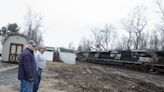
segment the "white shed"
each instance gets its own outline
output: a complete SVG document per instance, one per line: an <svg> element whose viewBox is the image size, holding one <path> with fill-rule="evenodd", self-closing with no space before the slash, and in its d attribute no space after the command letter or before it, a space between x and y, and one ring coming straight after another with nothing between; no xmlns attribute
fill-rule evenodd
<svg viewBox="0 0 164 92"><path fill-rule="evenodd" d="M47 62L48 61L53 61L54 55L54 48L52 47L47 47L46 46L45 51L43 54Z"/></svg>
<svg viewBox="0 0 164 92"><path fill-rule="evenodd" d="M2 53L2 49L3 45L0 45L0 57Z"/></svg>
<svg viewBox="0 0 164 92"><path fill-rule="evenodd" d="M55 59L56 59L65 63L72 64L76 64L76 55L75 55L73 50L71 50L63 48L57 48L57 49L55 53Z"/></svg>
<svg viewBox="0 0 164 92"><path fill-rule="evenodd" d="M45 53L44 51L43 55L46 61L53 61L54 55L54 49L55 51L54 47L46 47L45 45ZM34 52L35 55L38 50L38 48L37 46Z"/></svg>
<svg viewBox="0 0 164 92"><path fill-rule="evenodd" d="M1 60L5 62L13 62L14 63L19 62L19 57L21 53L23 50L24 48L25 50L28 40L26 37L27 36L21 35L12 34L8 36L7 36L3 43L2 53Z"/></svg>

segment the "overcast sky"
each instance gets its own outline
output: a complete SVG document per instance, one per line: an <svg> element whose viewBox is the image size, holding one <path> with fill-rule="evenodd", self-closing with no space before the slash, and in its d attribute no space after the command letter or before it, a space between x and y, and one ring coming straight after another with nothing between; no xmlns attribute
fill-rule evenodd
<svg viewBox="0 0 164 92"><path fill-rule="evenodd" d="M146 6L148 10L147 15L149 19L147 30L151 30L154 28L154 24L159 22L159 15L153 12L156 10L155 3L152 3L156 0L0 0L0 27L5 26L9 23L17 23L20 27L21 25L21 31L23 31L24 22L24 18L23 18L27 13L28 7L31 7L32 10L36 12L41 13L44 17L44 21L43 25L45 29L47 29L46 33L44 35L44 45L46 46L59 47L63 46L64 47L68 47L69 42L73 42L76 48L77 48L82 37L84 36L88 38L91 36L91 30L95 28L103 29L105 26L105 24L111 24L115 26L117 33L118 31L120 38L122 35L126 35L126 31L122 30L122 25L120 24L120 20L121 18L125 18L137 5L142 5Z"/></svg>

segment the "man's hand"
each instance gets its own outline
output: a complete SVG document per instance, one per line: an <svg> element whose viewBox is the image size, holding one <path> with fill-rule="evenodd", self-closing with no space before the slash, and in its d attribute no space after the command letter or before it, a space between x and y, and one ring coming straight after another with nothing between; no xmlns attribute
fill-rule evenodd
<svg viewBox="0 0 164 92"><path fill-rule="evenodd" d="M29 79L31 78L27 79L30 81L33 81L33 78Z"/></svg>

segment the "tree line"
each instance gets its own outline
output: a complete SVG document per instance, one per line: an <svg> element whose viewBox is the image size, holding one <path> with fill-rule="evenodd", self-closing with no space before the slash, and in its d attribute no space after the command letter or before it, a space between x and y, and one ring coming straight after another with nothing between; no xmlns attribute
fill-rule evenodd
<svg viewBox="0 0 164 92"><path fill-rule="evenodd" d="M162 0L157 0L154 4L158 7L158 11L153 12L156 13L158 13L161 17L160 16L161 20L158 24L155 25L155 29L152 30L152 32L146 31L145 27L146 28L149 22L147 16L146 17L147 7L140 5L142 6L137 6L129 13L127 17L120 20L121 25L122 23L123 30L125 30L128 34L128 36L124 36L121 38L118 37L118 32L117 34L116 29L111 23L110 25L106 24L104 29L98 29L96 28L91 31L92 33L92 34L91 38L82 37L81 40L77 49L77 51L100 51L119 50L144 50L150 53L151 54L153 54L154 51L163 50L164 50L164 43L163 45L164 39L164 6L162 6Z"/></svg>
<svg viewBox="0 0 164 92"><path fill-rule="evenodd" d="M37 13L31 10L31 8L28 8L28 12L27 13L24 17L24 24L22 28L23 32L20 32L21 27L16 23L8 23L7 26L5 26L1 27L0 31L0 35L2 36L1 42L2 40L2 43L5 38L6 37L11 34L17 34L26 36L29 39L34 40L36 44L43 44L43 36L42 36L43 34L46 30L43 29L43 16L39 13Z"/></svg>

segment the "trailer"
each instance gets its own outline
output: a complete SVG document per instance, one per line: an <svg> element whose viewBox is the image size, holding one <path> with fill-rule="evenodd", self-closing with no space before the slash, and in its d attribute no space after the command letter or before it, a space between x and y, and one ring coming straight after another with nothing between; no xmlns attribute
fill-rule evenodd
<svg viewBox="0 0 164 92"><path fill-rule="evenodd" d="M98 52L88 52L88 54L85 58L86 62L91 63L103 65L112 65L123 66L130 69L141 70L150 71L154 70L151 68L153 68L152 64L153 59L152 59L151 55L150 55L146 52L144 51L135 50L131 51L114 51Z"/></svg>

